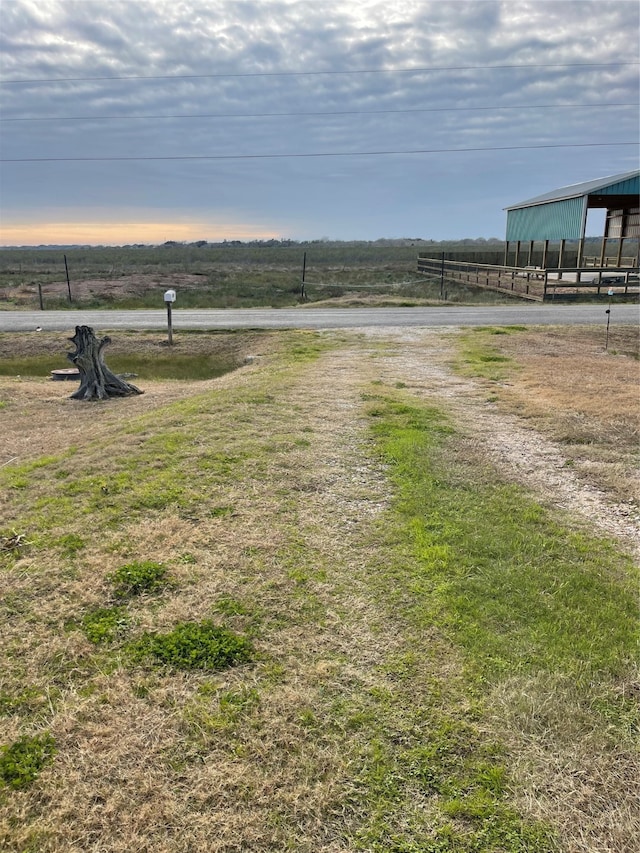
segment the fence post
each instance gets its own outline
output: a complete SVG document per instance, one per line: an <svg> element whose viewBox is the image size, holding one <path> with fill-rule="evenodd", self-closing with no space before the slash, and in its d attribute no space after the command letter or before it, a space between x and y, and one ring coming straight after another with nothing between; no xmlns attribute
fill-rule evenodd
<svg viewBox="0 0 640 853"><path fill-rule="evenodd" d="M66 276L68 292L68 300L71 305L72 299L69 274L66 254L63 256L64 260Z"/></svg>
<svg viewBox="0 0 640 853"><path fill-rule="evenodd" d="M302 279L301 282L301 297L302 301L306 301L305 281L306 271L306 259L307 255L306 250L303 255Z"/></svg>

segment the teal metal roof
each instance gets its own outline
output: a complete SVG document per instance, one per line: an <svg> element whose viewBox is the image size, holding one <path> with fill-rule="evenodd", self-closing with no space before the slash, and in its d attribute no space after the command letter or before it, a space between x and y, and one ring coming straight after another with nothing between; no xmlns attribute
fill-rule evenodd
<svg viewBox="0 0 640 853"><path fill-rule="evenodd" d="M640 169L629 172L564 187L558 189L505 208L506 211L552 202L594 194L601 195L640 195Z"/></svg>
<svg viewBox="0 0 640 853"><path fill-rule="evenodd" d="M589 198L593 196L640 196L640 169L591 181L568 186L555 190L506 208L507 214L506 241L561 240L580 240L584 235Z"/></svg>

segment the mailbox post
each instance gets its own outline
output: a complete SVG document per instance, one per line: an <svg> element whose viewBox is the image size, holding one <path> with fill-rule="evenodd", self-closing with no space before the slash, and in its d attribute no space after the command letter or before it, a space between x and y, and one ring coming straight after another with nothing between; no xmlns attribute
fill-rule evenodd
<svg viewBox="0 0 640 853"><path fill-rule="evenodd" d="M606 326L606 332L605 351L608 351L609 333L610 319L612 298L614 294L613 288L608 288L608 295L609 298L608 303L608 307L606 310L607 319Z"/></svg>
<svg viewBox="0 0 640 853"><path fill-rule="evenodd" d="M168 338L168 343L170 347L173 343L172 332L172 305L176 299L176 293L174 289L169 289L164 294L164 299L167 309Z"/></svg>

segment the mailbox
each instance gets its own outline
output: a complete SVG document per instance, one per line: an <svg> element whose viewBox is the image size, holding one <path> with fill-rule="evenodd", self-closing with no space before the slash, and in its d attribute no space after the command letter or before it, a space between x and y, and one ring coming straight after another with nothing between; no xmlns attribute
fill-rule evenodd
<svg viewBox="0 0 640 853"><path fill-rule="evenodd" d="M164 299L165 303L172 303L176 301L176 292L172 289L168 289L164 294Z"/></svg>

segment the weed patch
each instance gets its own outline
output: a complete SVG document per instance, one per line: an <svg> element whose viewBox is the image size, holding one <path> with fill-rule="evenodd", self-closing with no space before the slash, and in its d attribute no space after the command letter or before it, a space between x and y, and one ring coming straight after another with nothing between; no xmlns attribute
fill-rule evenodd
<svg viewBox="0 0 640 853"><path fill-rule="evenodd" d="M81 626L88 640L95 644L111 642L128 629L129 619L126 609L122 607L101 607L89 611L82 617Z"/></svg>
<svg viewBox="0 0 640 853"><path fill-rule="evenodd" d="M181 670L221 670L251 660L254 653L252 645L248 639L225 628L217 626L209 621L197 622L185 622L178 624L174 630L165 634L157 633L147 633L129 645L129 651L134 661L139 662L147 661Z"/></svg>
<svg viewBox="0 0 640 853"><path fill-rule="evenodd" d="M152 561L134 561L123 566L107 576L113 587L113 591L117 598L127 598L145 593L152 593L159 592L169 584L166 567L159 563Z"/></svg>
<svg viewBox="0 0 640 853"><path fill-rule="evenodd" d="M43 768L52 761L56 750L54 738L48 733L31 737L25 736L9 745L0 747L0 780L9 787L15 789L23 789L29 787L35 780Z"/></svg>

